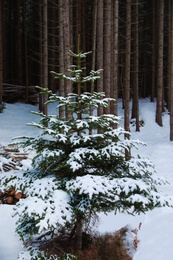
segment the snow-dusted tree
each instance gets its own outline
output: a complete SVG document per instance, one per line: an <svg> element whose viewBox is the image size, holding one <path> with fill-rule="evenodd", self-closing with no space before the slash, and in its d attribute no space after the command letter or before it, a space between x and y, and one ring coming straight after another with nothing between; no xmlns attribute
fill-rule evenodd
<svg viewBox="0 0 173 260"><path fill-rule="evenodd" d="M67 237L71 247L75 250L82 249L82 236L85 224L90 222L92 218L96 213L101 212L118 211L130 213L135 213L144 212L158 206L163 206L169 204L168 200L158 193L156 187L161 181L156 177L153 164L147 159L143 159L139 157L132 157L128 160L125 159L125 150L136 147L143 142L124 139L125 130L121 127L113 128L113 125L118 123L120 117L110 114L105 114L98 116L96 112L98 107L106 107L111 99L104 97L104 93L95 93L84 92L80 94L70 93L65 97L59 96L48 90L42 89L43 92L49 93L48 105L57 101L57 109L63 107L71 113L71 118L60 118L55 114L45 115L41 113L34 113L41 117L40 123L29 124L41 130L39 137L23 137L22 143L35 151L35 155L33 159L33 170L25 174L24 180L17 183L24 188L27 198L19 201L17 205L16 211L19 215L17 231L25 242L31 239L35 247L44 248L45 240L49 238L54 242L60 231ZM83 68L76 66L70 66L71 77L61 74L54 73L56 78L63 78L79 84L81 87L85 81L92 82L98 78L100 71L91 71L89 76L83 77ZM78 61L86 57L85 53L75 54L71 52L72 56L77 58ZM94 109L94 115L90 115L91 108ZM92 134L89 133L92 128ZM31 245L28 241L27 245Z"/></svg>

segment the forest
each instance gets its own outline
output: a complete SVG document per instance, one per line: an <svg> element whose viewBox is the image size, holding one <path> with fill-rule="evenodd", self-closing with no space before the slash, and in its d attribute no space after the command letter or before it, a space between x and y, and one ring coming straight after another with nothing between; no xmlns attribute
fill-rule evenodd
<svg viewBox="0 0 173 260"><path fill-rule="evenodd" d="M39 98L39 108L46 113L44 104L45 96L40 95L35 88L37 85L51 90L65 96L69 93L78 91L76 85L62 80L56 81L50 71L61 72L68 71L69 64L73 64L73 57L67 54L70 50L76 53L92 51L82 65L87 71L102 69L102 75L95 85L89 86L85 83L80 91L99 92L105 92L106 96L116 99L122 98L124 110L124 128L129 131L131 118L136 119L136 131L140 131L139 104L139 99L149 97L152 102L156 102L156 122L159 126L163 125L162 119L163 113L166 109L170 114L170 140L173 141L173 20L173 2L169 0L47 0L14 0L0 0L0 106L5 102L13 102L20 101L33 104L38 102L37 94ZM116 103L98 113L118 114L118 107ZM132 101L132 110L130 110L130 101Z"/></svg>

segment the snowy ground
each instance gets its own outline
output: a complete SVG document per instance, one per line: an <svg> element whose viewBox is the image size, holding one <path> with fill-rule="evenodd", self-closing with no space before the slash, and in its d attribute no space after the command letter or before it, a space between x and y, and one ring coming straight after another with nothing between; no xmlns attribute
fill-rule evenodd
<svg viewBox="0 0 173 260"><path fill-rule="evenodd" d="M128 224L137 229L142 222L138 235L140 241L138 249L134 256L134 260L173 260L173 209L167 208L160 208L147 213L146 215L142 214L134 217L126 214L119 214L115 215L111 213L106 216L101 214L100 215L100 224L98 228L100 232L105 232L114 231ZM158 174L166 178L170 183L170 185L162 186L160 189L162 193L173 196L173 142L169 142L169 116L166 112L163 116L163 128L154 123L155 119L155 104L148 101L150 100L140 100L140 119L144 120L145 123L140 132L135 132L135 128L131 128L132 139L138 139L147 143L147 147L141 147L139 153L144 157L149 157L154 163ZM36 111L38 107L34 106L17 103L18 104L7 104L4 113L0 113L0 145L7 145L13 137L21 135L34 135L38 129L36 129L26 126L26 123L38 120L36 116L31 114L30 111ZM15 233L15 218L12 218L13 208L12 206L4 205L0 205L0 260L17 260L17 255L22 249L22 245L18 237ZM119 113L122 114L121 105L119 105Z"/></svg>

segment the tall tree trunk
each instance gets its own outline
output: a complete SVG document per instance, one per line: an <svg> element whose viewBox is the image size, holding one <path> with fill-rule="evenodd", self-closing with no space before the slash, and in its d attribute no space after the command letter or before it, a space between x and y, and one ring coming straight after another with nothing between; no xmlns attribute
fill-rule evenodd
<svg viewBox="0 0 173 260"><path fill-rule="evenodd" d="M156 24L157 18L156 20L157 12L157 8L156 10L157 4L156 0L153 0L152 3L152 10L153 14L152 23L152 77L151 94L151 99L150 97L151 102L154 102L156 86L156 54L157 56L156 52L157 40L156 34L157 30L156 28L157 28Z"/></svg>
<svg viewBox="0 0 173 260"><path fill-rule="evenodd" d="M92 49L92 70L93 70L97 69L95 68L96 60L96 33L97 17L98 11L97 0L94 1L93 16L93 31L92 36L93 34ZM93 81L91 85L91 90L89 91L93 92L94 90L94 83Z"/></svg>
<svg viewBox="0 0 173 260"><path fill-rule="evenodd" d="M126 131L130 131L130 122L129 118L130 114L130 103L129 105L130 99L130 80L131 54L131 0L126 0L126 22L126 52L125 71L125 87L124 106L124 127ZM126 150L126 158L127 160L130 156L130 152ZM130 135L129 134L125 134L125 138L129 139L130 137Z"/></svg>
<svg viewBox="0 0 173 260"><path fill-rule="evenodd" d="M171 55L170 64L170 93L171 97L170 98L171 103L170 104L170 141L173 141L173 3L171 0L170 12L171 16L170 14L171 20L171 29L169 33L170 33L170 57Z"/></svg>
<svg viewBox="0 0 173 260"><path fill-rule="evenodd" d="M67 73L68 68L71 63L71 59L68 53L71 48L70 33L70 0L64 0L63 3L63 33L64 51L64 68ZM72 86L71 82L67 81L65 83L65 95L66 95L71 92L72 92Z"/></svg>
<svg viewBox="0 0 173 260"><path fill-rule="evenodd" d="M170 111L171 101L171 61L172 57L171 54L172 44L173 44L171 36L172 36L171 29L172 31L172 15L171 10L172 0L168 0L168 47L167 64L167 68L168 66L167 73L167 83L168 87L167 94L167 99L168 111Z"/></svg>
<svg viewBox="0 0 173 260"><path fill-rule="evenodd" d="M43 87L46 88L48 87L48 18L47 16L48 4L47 0L44 0L43 3ZM47 94L44 94L43 97L43 112L46 116L48 112L47 109L47 105L44 103L46 102L48 98Z"/></svg>
<svg viewBox="0 0 173 260"><path fill-rule="evenodd" d="M3 30L2 32L3 25L2 27L3 21L3 0L1 0L0 3L0 105L2 105L2 91L3 75L3 40L2 42L3 35Z"/></svg>
<svg viewBox="0 0 173 260"><path fill-rule="evenodd" d="M39 18L38 21L38 35L39 35L38 39L39 43L38 42L39 48L38 58L39 62L39 84L42 88L44 84L43 81L43 46L42 42L43 36L43 15L42 0L39 0L38 7ZM40 92L39 95L39 111L42 112L43 112L43 105L44 107L43 100L43 96Z"/></svg>
<svg viewBox="0 0 173 260"><path fill-rule="evenodd" d="M64 68L67 74L68 74L68 68L70 64L71 66L71 58L68 54L69 50L71 49L70 28L70 0L64 0L63 3L63 32L64 50ZM72 87L72 83L70 81L66 81L64 82L65 90L65 96L67 96L67 94L72 92L73 91ZM66 115L67 119L71 117L71 115L70 111L66 111Z"/></svg>
<svg viewBox="0 0 173 260"><path fill-rule="evenodd" d="M23 9L22 7L23 15L23 20L24 18L23 25L23 31L22 36L23 40L24 60L24 67L23 65L24 69L23 68L24 72L23 74L25 75L24 79L25 77L25 83L24 81L25 87L25 102L27 103L29 102L28 97L29 92L28 85L29 85L28 80L28 45L27 41L26 26L26 6L23 2Z"/></svg>
<svg viewBox="0 0 173 260"><path fill-rule="evenodd" d="M103 69L103 0L98 0L98 8L97 25L97 63L98 69ZM103 92L103 74L100 79L97 80L97 91L99 92ZM98 115L102 115L103 113L103 107L99 107L98 110Z"/></svg>
<svg viewBox="0 0 173 260"><path fill-rule="evenodd" d="M134 43L134 65L133 67L134 71L133 75L134 79L133 84L133 94L132 111L132 118L135 118L136 120L136 131L140 131L139 120L139 100L138 79L139 61L139 49L138 36L139 32L138 23L139 23L138 18L139 14L138 13L138 8L139 2L140 1L136 0L134 2L135 5L134 6Z"/></svg>
<svg viewBox="0 0 173 260"><path fill-rule="evenodd" d="M105 12L104 29L104 65L103 70L104 68L103 74L104 78L103 79L104 85L104 89L106 96L106 97L110 97L111 89L111 0L106 0L105 3L104 14ZM106 114L110 114L110 104L108 107L104 109L104 111Z"/></svg>
<svg viewBox="0 0 173 260"><path fill-rule="evenodd" d="M114 13L113 18L114 16L113 23L114 23L113 32L114 37L113 38L113 85L111 89L111 97L112 97L117 101L115 102L111 102L111 113L117 115L118 113L118 50L119 30L118 31L119 23L119 0L115 0L114 3Z"/></svg>
<svg viewBox="0 0 173 260"><path fill-rule="evenodd" d="M59 67L60 73L63 73L65 71L64 66L64 35L63 37L64 33L63 26L60 25L63 25L63 0L59 0L59 20L60 24L59 29L59 49L60 47L59 56ZM62 80L59 80L59 95L61 96L65 96L64 81L64 79L60 79ZM65 112L64 107L60 107L59 110L59 117L62 118L65 116Z"/></svg>
<svg viewBox="0 0 173 260"><path fill-rule="evenodd" d="M22 4L20 0L17 0L16 3L16 8L15 12L16 16L16 28L17 26L16 33L16 45L17 53L16 51L17 57L16 61L17 71L17 78L19 86L24 84L23 80L24 70L23 72L22 59L22 42L21 33L22 29L21 24ZM24 16L22 20L25 20Z"/></svg>
<svg viewBox="0 0 173 260"><path fill-rule="evenodd" d="M162 123L163 97L163 42L164 34L163 30L164 20L164 0L160 0L158 3L158 37L159 35L158 42L158 60L157 79L157 96L156 115L156 121L160 127L161 125L162 127Z"/></svg>

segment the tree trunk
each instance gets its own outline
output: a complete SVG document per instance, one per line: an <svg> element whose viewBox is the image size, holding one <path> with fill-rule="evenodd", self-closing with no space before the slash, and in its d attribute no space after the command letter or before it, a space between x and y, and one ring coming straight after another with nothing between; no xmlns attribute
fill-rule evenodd
<svg viewBox="0 0 173 260"><path fill-rule="evenodd" d="M156 114L156 121L159 126L162 126L162 119L163 101L163 34L164 16L164 0L160 0L158 3L158 37L159 35L158 42L158 60L157 79L157 97Z"/></svg>
<svg viewBox="0 0 173 260"><path fill-rule="evenodd" d="M67 73L68 69L68 68L71 64L71 58L68 54L68 53L71 48L70 31L70 0L64 0L63 3L63 34L64 40L63 38L64 46L64 68ZM65 84L65 95L66 95L71 92L72 92L72 85L70 81L66 81Z"/></svg>
<svg viewBox="0 0 173 260"><path fill-rule="evenodd" d="M0 105L2 105L2 88L3 78L2 80L3 76L3 56L2 58L3 54L3 45L2 41L3 35L2 27L3 19L2 20L3 12L3 1L1 0L0 3Z"/></svg>
<svg viewBox="0 0 173 260"><path fill-rule="evenodd" d="M127 5L126 8L127 8L126 11L126 52L125 71L125 87L124 106L124 127L126 131L130 131L130 122L129 118L130 112L130 104L129 106L130 98L130 75L131 57L131 0L126 0ZM126 158L127 160L130 156L130 152L126 150ZM130 135L129 134L125 134L125 138L130 139Z"/></svg>
<svg viewBox="0 0 173 260"><path fill-rule="evenodd" d="M71 59L70 55L68 55L69 50L71 49L70 28L70 0L65 0L61 3L63 3L63 33L64 51L64 69L67 74L68 74L68 68L70 64L71 66ZM67 94L73 92L72 84L70 81L66 81L64 82L65 92L65 96L67 96ZM66 117L67 119L71 118L71 114L70 111L66 111Z"/></svg>
<svg viewBox="0 0 173 260"><path fill-rule="evenodd" d="M94 1L93 16L93 31L92 36L93 34L92 50L92 70L93 70L97 69L95 68L96 60L96 35L97 17L98 11L97 0ZM89 91L93 92L94 90L94 83L93 81L91 85L91 90Z"/></svg>
<svg viewBox="0 0 173 260"><path fill-rule="evenodd" d="M115 99L117 101L115 102L111 102L111 113L117 115L118 115L118 48L119 50L118 46L119 32L118 33L119 19L119 0L115 0L114 3L114 19L113 24L114 22L113 33L114 37L113 38L113 75L113 85L111 89L112 89L111 93L111 97Z"/></svg>
<svg viewBox="0 0 173 260"><path fill-rule="evenodd" d="M64 34L63 26L59 26L59 49L60 47L59 56L59 67L60 73L64 73L65 69L64 68L64 38L63 34ZM63 25L63 0L59 0L59 19L60 25ZM64 81L64 79L60 79L62 80L59 80L59 95L61 96L65 96ZM65 112L64 107L60 107L59 110L59 117L62 118L65 116Z"/></svg>
<svg viewBox="0 0 173 260"><path fill-rule="evenodd" d="M44 0L43 3L43 87L46 88L48 87L48 19L47 15L48 5L47 0ZM45 105L45 101L46 102L48 98L47 94L44 94L43 97L43 112L46 116L48 112L47 109L47 105Z"/></svg>
<svg viewBox="0 0 173 260"><path fill-rule="evenodd" d="M38 32L39 36L38 38L39 44L38 42L39 48L38 58L39 62L39 84L42 88L43 86L43 55L43 46L42 42L43 36L43 17L42 12L43 14L42 4L42 0L39 0L38 7L39 18L38 23ZM44 107L43 100L43 96L40 92L39 95L39 111L42 112L43 112L43 105Z"/></svg>
<svg viewBox="0 0 173 260"><path fill-rule="evenodd" d="M17 57L16 61L17 73L17 78L18 82L16 82L20 85L22 85L24 84L23 79L24 72L22 64L22 42L21 33L22 29L21 22L21 10L22 4L20 0L17 0L16 3L15 16L16 14L16 28L17 26L16 33L16 59ZM25 20L24 16L22 20Z"/></svg>
<svg viewBox="0 0 173 260"><path fill-rule="evenodd" d="M171 8L170 12L171 16L171 23L170 40L170 55L171 57L170 62L171 60L170 67L170 95L171 93L170 102L171 100L170 107L170 141L173 141L173 4L171 0Z"/></svg>
<svg viewBox="0 0 173 260"><path fill-rule="evenodd" d="M139 31L138 24L138 7L139 3L138 0L135 0L134 11L134 48L134 64L133 68L134 70L133 77L134 75L133 88L133 95L132 112L132 118L135 118L136 120L136 131L140 131L139 120L139 96L138 91L139 93L138 86L138 79L139 61L139 51L138 34L138 29Z"/></svg>
<svg viewBox="0 0 173 260"><path fill-rule="evenodd" d="M172 36L171 29L172 31L172 15L171 10L172 0L169 0L168 3L168 47L167 64L167 83L168 87L167 94L167 101L168 111L170 111L171 103L171 83L172 85L171 80L171 65L172 67L171 62L172 62L171 59L172 58L171 54L172 44L173 44L171 36Z"/></svg>
<svg viewBox="0 0 173 260"><path fill-rule="evenodd" d="M153 0L152 5L153 16L152 21L152 77L151 94L151 99L150 97L151 102L154 102L156 86L156 54L157 38L157 33L156 33L157 31L156 26L157 28L156 24L157 18L156 20L157 12L156 8L157 4L155 0Z"/></svg>
<svg viewBox="0 0 173 260"><path fill-rule="evenodd" d="M104 78L103 79L104 85L104 89L106 96L106 97L110 97L111 89L111 50L111 0L106 0L105 3L105 8L104 13L105 11L104 29L104 65L103 70L104 68L103 74ZM104 113L109 114L110 114L110 104L108 107L104 109Z"/></svg>
<svg viewBox="0 0 173 260"><path fill-rule="evenodd" d="M77 250L81 250L82 248L82 226L83 228L82 221L79 219L78 218L76 225L76 229L74 241L75 241L75 248L76 252Z"/></svg>
<svg viewBox="0 0 173 260"><path fill-rule="evenodd" d="M98 69L103 69L103 0L98 0L98 8L97 25L97 63ZM97 91L99 92L103 92L103 74L100 79L97 80ZM99 107L98 110L98 114L99 116L103 114L103 107Z"/></svg>

